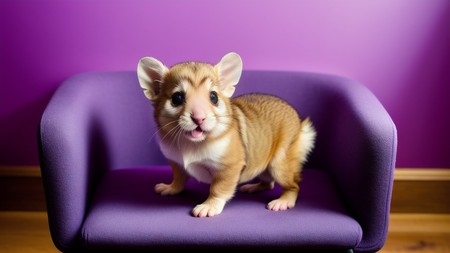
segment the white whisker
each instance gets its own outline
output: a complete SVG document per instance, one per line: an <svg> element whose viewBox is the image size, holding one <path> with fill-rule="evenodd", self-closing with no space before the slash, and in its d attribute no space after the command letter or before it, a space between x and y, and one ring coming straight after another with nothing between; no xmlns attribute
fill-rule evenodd
<svg viewBox="0 0 450 253"><path fill-rule="evenodd" d="M158 128L157 129L152 135L149 139L148 142L149 143L158 133L162 131L163 128L170 125L171 124L177 123L177 121L175 120L173 121L172 121L166 124L165 125Z"/></svg>

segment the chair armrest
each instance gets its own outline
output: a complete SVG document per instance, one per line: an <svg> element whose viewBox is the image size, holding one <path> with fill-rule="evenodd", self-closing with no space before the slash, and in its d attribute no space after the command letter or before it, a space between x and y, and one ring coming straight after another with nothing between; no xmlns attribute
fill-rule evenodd
<svg viewBox="0 0 450 253"><path fill-rule="evenodd" d="M40 162L46 198L50 229L54 243L62 251L73 249L78 244L79 234L89 203L98 182L107 170L129 166L136 166L152 164L158 165L167 163L160 152L157 144L153 144L156 129L153 123L153 115L151 103L144 96L138 84L136 73L131 72L88 73L74 76L64 81L52 97L42 116L39 128L39 145Z"/></svg>
<svg viewBox="0 0 450 253"><path fill-rule="evenodd" d="M275 71L244 71L236 93L243 94L251 92L265 92L282 97L295 107L301 116L310 117L318 132L315 146L305 167L327 170L334 182L339 193L352 216L359 222L363 230L363 238L356 250L370 252L376 251L384 245L387 233L395 162L397 149L397 134L395 125L387 112L378 99L364 85L353 80L337 76L320 73Z"/></svg>
<svg viewBox="0 0 450 253"><path fill-rule="evenodd" d="M328 142L324 167L329 170L349 210L363 228L363 238L355 251L368 252L375 252L384 245L387 235L393 179L397 148L397 134L396 127L388 113L377 98L364 86L354 81L345 79L335 79L338 80L332 84L334 92L332 121L333 121L332 133L327 136L330 140Z"/></svg>

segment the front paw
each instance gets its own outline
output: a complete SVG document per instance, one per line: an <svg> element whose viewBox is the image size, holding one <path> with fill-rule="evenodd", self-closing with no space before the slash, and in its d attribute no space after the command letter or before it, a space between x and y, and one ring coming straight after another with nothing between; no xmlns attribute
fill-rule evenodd
<svg viewBox="0 0 450 253"><path fill-rule="evenodd" d="M179 187L174 187L173 184L158 183L160 184L156 184L154 188L156 193L163 195L174 195L179 193L184 189Z"/></svg>
<svg viewBox="0 0 450 253"><path fill-rule="evenodd" d="M193 216L198 217L211 217L220 214L224 208L225 202L224 200L219 199L209 200L211 199L207 200L203 203L196 206L192 211Z"/></svg>
<svg viewBox="0 0 450 253"><path fill-rule="evenodd" d="M295 201L292 200L276 199L268 203L267 208L268 209L272 211L282 211L290 209L294 207L295 205Z"/></svg>

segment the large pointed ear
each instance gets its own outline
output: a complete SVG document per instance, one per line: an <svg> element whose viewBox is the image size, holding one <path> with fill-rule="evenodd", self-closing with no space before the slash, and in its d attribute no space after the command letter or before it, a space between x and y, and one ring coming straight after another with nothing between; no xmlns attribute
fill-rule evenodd
<svg viewBox="0 0 450 253"><path fill-rule="evenodd" d="M150 57L141 58L138 64L137 71L138 79L141 87L144 91L145 96L149 99L152 100L156 98L160 92L160 85L162 81L163 76L169 71L167 67L158 60L154 58Z"/></svg>
<svg viewBox="0 0 450 253"><path fill-rule="evenodd" d="M220 82L219 87L223 94L228 97L232 96L235 90L235 87L238 83L240 79L243 67L241 57L237 54L232 52L225 55L217 65L214 66L219 76L219 80Z"/></svg>

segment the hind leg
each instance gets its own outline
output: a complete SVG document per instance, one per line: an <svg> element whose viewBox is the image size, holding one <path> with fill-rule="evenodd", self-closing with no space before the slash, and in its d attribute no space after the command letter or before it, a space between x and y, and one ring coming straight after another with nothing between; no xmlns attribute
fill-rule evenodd
<svg viewBox="0 0 450 253"><path fill-rule="evenodd" d="M298 197L300 177L301 166L299 153L297 148L291 146L288 152L279 152L270 163L269 170L276 183L280 185L283 191L280 197L268 203L267 207L269 210L276 211L286 210L294 207L296 203Z"/></svg>

